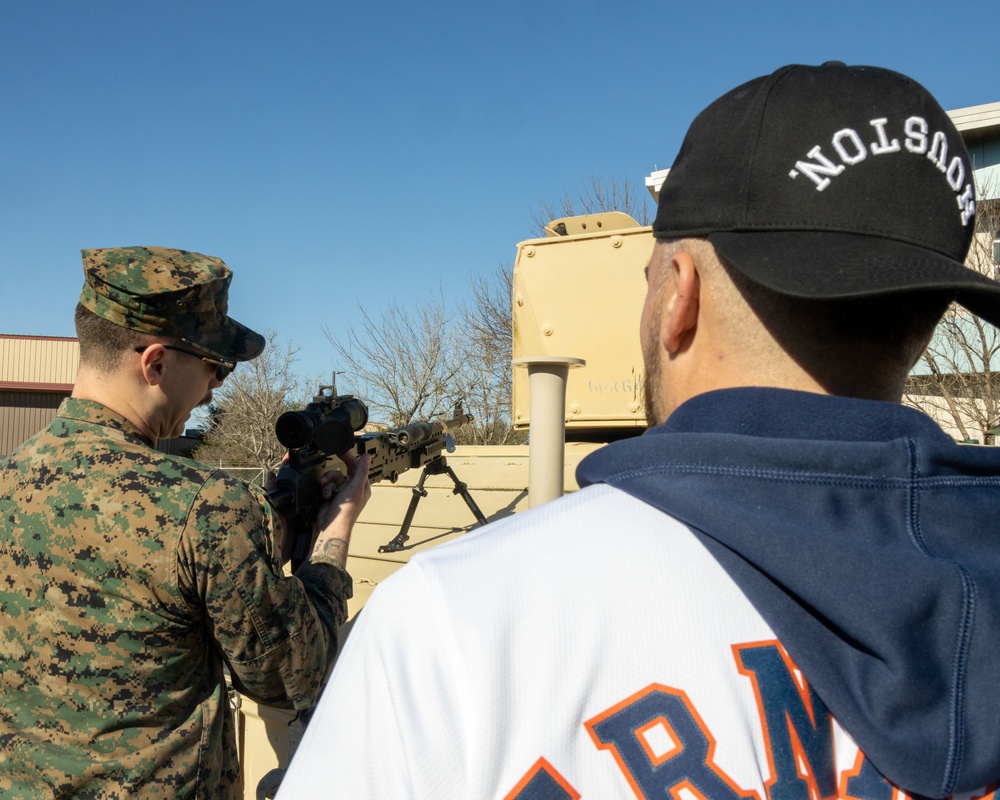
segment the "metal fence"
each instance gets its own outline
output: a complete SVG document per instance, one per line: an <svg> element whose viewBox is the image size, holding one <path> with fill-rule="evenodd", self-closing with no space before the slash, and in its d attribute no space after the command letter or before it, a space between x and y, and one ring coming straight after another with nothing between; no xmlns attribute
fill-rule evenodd
<svg viewBox="0 0 1000 800"><path fill-rule="evenodd" d="M266 470L260 467L236 466L227 466L220 463L218 468L247 483L264 486L266 474Z"/></svg>

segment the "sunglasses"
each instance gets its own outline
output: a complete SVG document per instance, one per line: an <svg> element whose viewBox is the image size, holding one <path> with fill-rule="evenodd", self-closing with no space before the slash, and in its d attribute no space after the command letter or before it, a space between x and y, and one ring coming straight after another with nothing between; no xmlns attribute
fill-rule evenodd
<svg viewBox="0 0 1000 800"><path fill-rule="evenodd" d="M227 362L205 356L194 351L171 345L163 344L164 349L176 351L199 359L210 364L216 365L216 370L215 375L217 380L221 382L225 380L234 370L236 366L234 362ZM147 349L150 345L135 347L135 353L141 353Z"/></svg>

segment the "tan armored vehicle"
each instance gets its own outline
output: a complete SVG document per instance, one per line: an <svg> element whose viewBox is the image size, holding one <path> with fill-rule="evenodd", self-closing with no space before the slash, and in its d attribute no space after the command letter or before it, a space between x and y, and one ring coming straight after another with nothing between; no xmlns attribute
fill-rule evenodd
<svg viewBox="0 0 1000 800"><path fill-rule="evenodd" d="M639 433L645 428L642 394L643 375L638 326L645 290L644 268L652 248L652 232L623 213L612 212L551 221L545 237L519 243L513 275L513 415L516 428L529 431L529 446L460 446L446 459L488 521L496 520L576 490L575 469L581 459L607 441ZM421 474L414 468L402 474L396 484L384 481L374 485L372 496L353 533L348 568L354 579L354 596L349 609L352 622L376 586L417 553L453 539L478 526L472 511L447 475L427 476L403 549L387 552L385 546L397 537ZM273 769L286 767L305 727L294 713L264 706L240 697L236 714L246 800L267 796L262 780Z"/></svg>

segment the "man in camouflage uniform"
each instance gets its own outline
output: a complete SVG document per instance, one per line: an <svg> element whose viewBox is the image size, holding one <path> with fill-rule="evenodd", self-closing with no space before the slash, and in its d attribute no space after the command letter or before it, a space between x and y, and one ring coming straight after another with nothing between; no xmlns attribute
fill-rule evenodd
<svg viewBox="0 0 1000 800"><path fill-rule="evenodd" d="M366 462L348 458L350 479L327 483L323 493L337 495L320 511L319 536L311 556L291 578L282 573L281 523L262 491L191 460L157 452L157 439L179 435L194 406L207 402L238 362L256 358L265 346L261 336L226 316L231 271L220 259L174 249L137 247L83 251L86 280L76 314L81 359L77 384L51 424L0 464L0 693L0 794L4 797L128 797L239 798L239 765L223 667L227 666L237 689L266 704L299 709L314 705L336 650L338 628L344 620L352 583L344 568L351 527L370 495Z"/></svg>

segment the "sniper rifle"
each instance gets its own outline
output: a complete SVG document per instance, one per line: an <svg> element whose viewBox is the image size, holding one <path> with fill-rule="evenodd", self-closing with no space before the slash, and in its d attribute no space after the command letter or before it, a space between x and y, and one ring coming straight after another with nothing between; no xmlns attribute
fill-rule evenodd
<svg viewBox="0 0 1000 800"><path fill-rule="evenodd" d="M312 529L323 501L320 478L326 471L337 468L340 462L333 457L352 451L358 456L370 453L369 480L373 483L385 480L395 483L403 472L418 467L423 468L399 533L393 540L379 548L379 553L403 550L419 499L427 494L424 483L428 475L446 474L454 481L454 494L460 494L481 525L487 521L467 490L467 485L458 479L443 453L455 449L449 432L472 421L472 415L462 413L461 404L457 404L453 418L443 421L421 421L389 430L358 435L368 422L368 409L362 401L351 395L337 395L332 386L323 386L306 409L284 412L275 423L276 437L288 450L288 458L278 470L274 487L268 493L273 506L288 518L292 545L291 563L293 571L309 557L318 532Z"/></svg>

